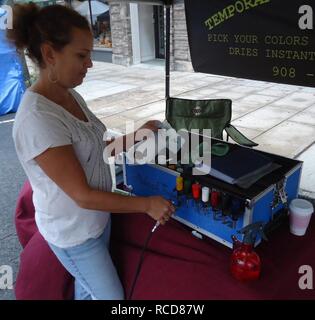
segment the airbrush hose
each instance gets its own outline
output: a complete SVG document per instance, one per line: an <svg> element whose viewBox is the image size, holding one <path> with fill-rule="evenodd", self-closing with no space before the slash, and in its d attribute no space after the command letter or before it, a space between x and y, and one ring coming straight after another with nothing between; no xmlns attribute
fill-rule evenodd
<svg viewBox="0 0 315 320"><path fill-rule="evenodd" d="M144 254L148 245L149 242L153 234L159 226L160 225L160 221L157 221L151 230L146 240L143 248L141 254L138 266L136 272L135 277L132 284L130 293L128 299L129 300L131 300L135 286L136 283L141 269L144 257ZM174 201L171 201L174 206L176 206L175 205Z"/></svg>
<svg viewBox="0 0 315 320"><path fill-rule="evenodd" d="M161 222L157 221L149 234L147 238L144 246L142 250L139 262L134 279L132 284L130 293L128 299L129 300L131 300L135 286L137 280L141 269L144 257L144 254L148 245L149 242L153 234L160 224L160 223Z"/></svg>

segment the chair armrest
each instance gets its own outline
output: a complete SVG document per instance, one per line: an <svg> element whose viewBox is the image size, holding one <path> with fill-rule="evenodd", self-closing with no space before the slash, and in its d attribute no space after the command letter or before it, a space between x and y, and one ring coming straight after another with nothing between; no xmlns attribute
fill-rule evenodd
<svg viewBox="0 0 315 320"><path fill-rule="evenodd" d="M253 147L257 146L259 145L246 137L237 129L232 125L230 123L225 129L228 135L229 136L237 143L244 146Z"/></svg>

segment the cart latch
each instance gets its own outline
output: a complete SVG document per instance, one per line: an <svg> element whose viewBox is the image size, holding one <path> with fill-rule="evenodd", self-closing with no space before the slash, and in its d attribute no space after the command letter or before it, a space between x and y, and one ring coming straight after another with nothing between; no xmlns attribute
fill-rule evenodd
<svg viewBox="0 0 315 320"><path fill-rule="evenodd" d="M284 206L286 208L288 204L288 198L287 194L285 190L286 184L286 179L284 179L275 184L277 185L275 187L275 188L273 201L271 206L273 210L274 209L280 204L282 203Z"/></svg>

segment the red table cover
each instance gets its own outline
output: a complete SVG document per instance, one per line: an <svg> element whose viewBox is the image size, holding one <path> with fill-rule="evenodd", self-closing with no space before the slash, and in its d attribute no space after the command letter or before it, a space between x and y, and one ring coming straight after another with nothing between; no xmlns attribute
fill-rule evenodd
<svg viewBox="0 0 315 320"><path fill-rule="evenodd" d="M203 240L194 237L189 228L174 220L169 221L165 226L160 226L153 235L146 251L142 267L133 295L133 299L156 299L160 300L173 299L193 299L315 299L315 290L307 289L303 290L299 288L299 279L303 275L299 273L299 267L303 265L315 266L315 219L313 218L305 236L300 237L290 234L288 224L284 224L269 237L269 241L261 244L255 249L262 259L262 272L259 280L247 283L239 282L232 277L229 271L230 258L232 250L215 241L207 238ZM32 204L32 191L30 185L26 183L21 192L17 203L16 214L16 225L17 233L23 248L15 289L16 299L73 299L73 279L57 260L44 240L37 230L34 219L34 208ZM112 237L111 246L112 256L125 289L126 297L129 294L144 243L154 224L153 220L145 214L112 214Z"/></svg>

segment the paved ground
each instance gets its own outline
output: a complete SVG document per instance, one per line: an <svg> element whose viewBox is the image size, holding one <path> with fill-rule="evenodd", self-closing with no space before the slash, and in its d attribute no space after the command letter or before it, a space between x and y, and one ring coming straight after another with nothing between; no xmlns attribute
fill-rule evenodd
<svg viewBox="0 0 315 320"><path fill-rule="evenodd" d="M315 89L295 86L276 84L211 75L180 72L171 72L171 96L199 99L220 98L230 98L233 102L233 124L239 128L245 135L259 143L259 149L293 158L299 158L305 161L301 186L301 193L314 198L315 192L314 166L313 161L315 154ZM90 70L83 84L77 88L86 100L90 109L110 128L124 133L126 121L134 120L137 127L149 119L164 120L164 71L160 61L128 68L107 63L94 61L94 68ZM25 177L23 172L16 158L11 137L12 119L14 115L0 117L0 187L0 265L11 264L16 278L20 248L15 233L13 222L13 215L16 199ZM0 291L0 299L14 299L13 291Z"/></svg>
<svg viewBox="0 0 315 320"><path fill-rule="evenodd" d="M315 140L315 89L289 85L278 84L203 74L179 72L171 72L171 96L195 99L224 98L230 98L233 102L233 110L232 123L246 135L250 138L259 143L258 149L292 158L298 158L304 161L304 171L301 183L301 193L311 197L315 199L315 181L308 176L315 171L312 159L315 152L313 145ZM136 127L149 119L164 119L164 74L163 67L159 61L129 68L110 64L95 62L94 67L88 74L83 84L77 88L87 101L90 108L109 128L124 132L126 121L134 120Z"/></svg>

